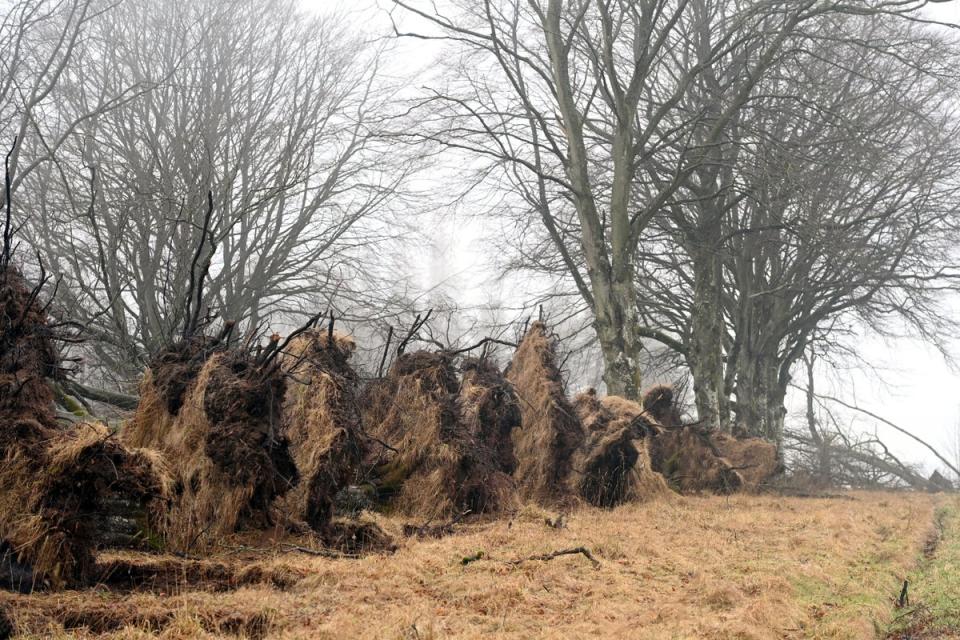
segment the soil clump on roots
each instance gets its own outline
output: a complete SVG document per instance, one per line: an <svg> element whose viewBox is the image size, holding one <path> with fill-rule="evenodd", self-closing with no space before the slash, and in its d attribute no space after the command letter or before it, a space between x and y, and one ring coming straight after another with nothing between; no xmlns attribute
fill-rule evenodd
<svg viewBox="0 0 960 640"><path fill-rule="evenodd" d="M55 343L57 336L38 300L41 288L30 289L17 269L7 262L0 272L0 489L0 549L6 565L0 587L21 591L86 584L93 573L96 546L116 541L117 535L130 543L151 526L164 506L167 488L159 460L148 452L126 449L105 426L97 424L61 425L56 419L51 381L65 380L66 375Z"/></svg>
<svg viewBox="0 0 960 640"><path fill-rule="evenodd" d="M517 464L514 475L521 498L549 505L565 502L570 496L569 480L574 452L582 445L585 435L575 411L565 394L564 386L556 355L556 341L548 335L546 325L541 322L534 322L520 343L506 372L506 377L513 387L519 400L522 427L513 431L512 437Z"/></svg>
<svg viewBox="0 0 960 640"><path fill-rule="evenodd" d="M281 409L286 381L281 371L242 349L224 349L203 338L188 338L185 344L175 345L152 360L160 369L147 371L141 384L139 408L123 435L129 445L155 447L165 459L174 478L173 500L160 531L168 548L185 553L222 536L247 528L266 528L275 522L270 510L274 500L295 485L299 477L285 437L280 433ZM174 377L164 366L183 372L196 372L195 378L172 385L163 382ZM176 413L171 412L171 399L181 384L184 388Z"/></svg>
<svg viewBox="0 0 960 640"><path fill-rule="evenodd" d="M315 328L302 334L292 341L282 357L283 370L287 375L287 387L281 414L281 432L288 442L300 479L300 483L279 501L278 510L288 519L305 523L315 531L329 537L336 537L332 524L336 495L357 479L363 451L359 405L359 378L349 362L355 347L352 338Z"/></svg>
<svg viewBox="0 0 960 640"><path fill-rule="evenodd" d="M468 374L466 421L462 412L462 392L453 363L454 358L450 353L420 351L399 355L383 379L372 382L364 391L363 418L365 432L375 440L368 464L379 497L401 513L426 519L449 518L467 511L474 513L499 511L513 501L513 483L509 475L509 456L502 432L510 421L509 408L495 407L490 404L498 389L485 386L493 379L493 371L485 367Z"/></svg>
<svg viewBox="0 0 960 640"><path fill-rule="evenodd" d="M573 463L572 485L581 497L595 506L610 507L630 501L642 501L669 494L670 490L662 476L653 470L648 449L650 440L659 425L639 404L616 396L599 397L593 388L577 396L574 403L577 413L584 425L587 435L582 446L576 452Z"/></svg>

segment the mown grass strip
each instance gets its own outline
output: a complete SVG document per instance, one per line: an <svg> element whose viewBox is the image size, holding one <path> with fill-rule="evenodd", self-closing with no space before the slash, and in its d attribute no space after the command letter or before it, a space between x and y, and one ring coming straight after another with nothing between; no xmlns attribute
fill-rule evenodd
<svg viewBox="0 0 960 640"><path fill-rule="evenodd" d="M896 615L887 635L888 640L916 640L938 638L960 638L960 502L954 500L950 505L940 508L936 514L937 534L931 536L924 550L924 558L909 585L909 603Z"/></svg>

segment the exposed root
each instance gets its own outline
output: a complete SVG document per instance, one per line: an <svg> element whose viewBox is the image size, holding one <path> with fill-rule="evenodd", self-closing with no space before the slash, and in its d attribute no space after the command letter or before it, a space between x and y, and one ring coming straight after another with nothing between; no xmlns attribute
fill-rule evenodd
<svg viewBox="0 0 960 640"><path fill-rule="evenodd" d="M285 380L279 371L265 374L251 355L241 351L216 352L206 359L195 380L191 381L177 415L170 414L162 400L164 391L155 385L156 372L147 373L141 386L141 403L130 429L124 431L125 441L136 446L155 446L166 461L175 480L173 504L159 530L171 550L186 552L208 545L212 541L243 528L265 528L272 524L270 509L274 500L297 483L297 472L284 438L278 431Z"/></svg>
<svg viewBox="0 0 960 640"><path fill-rule="evenodd" d="M637 456L632 466L627 469L622 478L617 466L613 467L617 472L607 474L606 478L617 477L617 483L602 483L597 486L606 488L601 495L606 495L610 506L626 501L645 501L673 494L663 476L654 469L650 458L649 447L652 439L665 429L639 404L617 396L607 396L600 398L588 392L577 397L576 406L589 433L598 430L602 432L616 431L625 427L629 429L632 447L636 450Z"/></svg>
<svg viewBox="0 0 960 640"><path fill-rule="evenodd" d="M536 321L529 329L520 344L506 372L506 377L514 387L520 403L522 426L513 432L514 450L518 465L514 474L521 498L547 504L555 504L568 498L570 493L568 481L572 468L572 457L584 440L584 431L574 409L566 398L562 378L557 364L554 341L548 336L546 326Z"/></svg>
<svg viewBox="0 0 960 640"><path fill-rule="evenodd" d="M748 438L738 439L731 435L725 433L715 432L709 435L711 441L721 456L729 462L742 478L744 489L754 491L761 489L769 485L772 480L784 470L775 445L760 438Z"/></svg>
<svg viewBox="0 0 960 640"><path fill-rule="evenodd" d="M723 494L735 492L743 486L743 479L727 460L722 457L710 441L708 434L691 425L667 429L650 440L649 446L652 468L663 475L669 483L682 493L696 493L705 491Z"/></svg>
<svg viewBox="0 0 960 640"><path fill-rule="evenodd" d="M360 436L359 379L348 362L355 346L351 338L321 330L309 330L294 339L282 357L283 370L288 379L281 418L281 430L287 440L301 480L298 485L278 502L276 509L285 517L303 520L316 531L322 532L329 526L334 514L335 496L355 479L362 456L362 445Z"/></svg>
<svg viewBox="0 0 960 640"><path fill-rule="evenodd" d="M364 391L363 414L365 432L377 442L367 463L380 498L407 515L431 519L450 517L467 509L477 513L499 510L512 499L513 482L500 467L496 443L485 425L468 428L461 422L458 400L460 390L450 354L419 351L398 356L384 379L371 383Z"/></svg>
<svg viewBox="0 0 960 640"><path fill-rule="evenodd" d="M155 515L162 510L169 487L155 458L146 452L132 451L120 444L103 425L82 424L65 428L56 422L50 380L63 379L63 370L43 308L38 304L38 290L29 290L19 273L10 266L0 274L0 425L0 545L8 562L0 574L14 590L81 584L88 580L96 545L114 542L114 524L129 530L131 540L149 529Z"/></svg>

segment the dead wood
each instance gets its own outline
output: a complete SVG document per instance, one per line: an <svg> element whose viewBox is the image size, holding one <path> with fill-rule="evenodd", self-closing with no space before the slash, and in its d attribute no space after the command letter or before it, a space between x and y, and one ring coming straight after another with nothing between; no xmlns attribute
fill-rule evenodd
<svg viewBox="0 0 960 640"><path fill-rule="evenodd" d="M529 561L548 561L561 556L580 554L589 560L595 568L600 568L600 563L593 555L589 549L583 546L555 551L549 553L534 555L513 560L506 561L507 564L516 565Z"/></svg>
<svg viewBox="0 0 960 640"><path fill-rule="evenodd" d="M409 524L404 524L402 530L405 537L429 538L440 538L453 533L456 525L471 512L467 510L453 518L448 522L434 525L429 521L420 526Z"/></svg>
<svg viewBox="0 0 960 640"><path fill-rule="evenodd" d="M350 554L330 549L316 548L311 548L285 543L282 546L289 551L302 553L310 555L334 559L361 559L363 556L359 554Z"/></svg>

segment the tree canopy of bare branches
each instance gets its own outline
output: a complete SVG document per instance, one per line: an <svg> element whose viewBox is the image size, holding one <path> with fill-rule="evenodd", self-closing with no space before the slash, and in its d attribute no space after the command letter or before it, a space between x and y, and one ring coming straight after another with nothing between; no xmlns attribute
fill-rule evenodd
<svg viewBox="0 0 960 640"><path fill-rule="evenodd" d="M876 1L857 3L808 0L801 2L542 0L497 0L449 5L393 0L398 9L397 35L445 41L450 69L418 101L428 127L414 134L483 163L480 176L487 188L511 191L510 211L539 235L539 245L524 237L524 258L532 270L560 274L590 313L605 367L608 392L636 396L641 382L640 354L645 341L655 340L682 355L693 377L697 409L703 422L778 439L782 433L783 401L791 370L808 343L832 324L866 321L876 326L898 314L920 329L943 319L935 304L937 290L952 283L944 250L955 237L955 120L950 101L955 92L956 47L949 37L923 24L918 12L927 2Z"/></svg>
<svg viewBox="0 0 960 640"><path fill-rule="evenodd" d="M394 204L416 164L407 149L387 150L379 135L391 113L389 85L377 74L381 45L361 39L341 16L308 14L294 0L161 0L125 0L88 24L54 93L58 105L45 117L78 122L56 155L32 174L30 231L46 262L66 279L61 301L87 329L90 362L104 378L122 384L134 379L148 354L175 338L183 323L189 284L202 269L208 276L203 314L214 312L246 329L332 303L349 308L371 300L364 296L375 291L376 246L398 233L391 219ZM148 88L110 110L99 106L133 86Z"/></svg>

